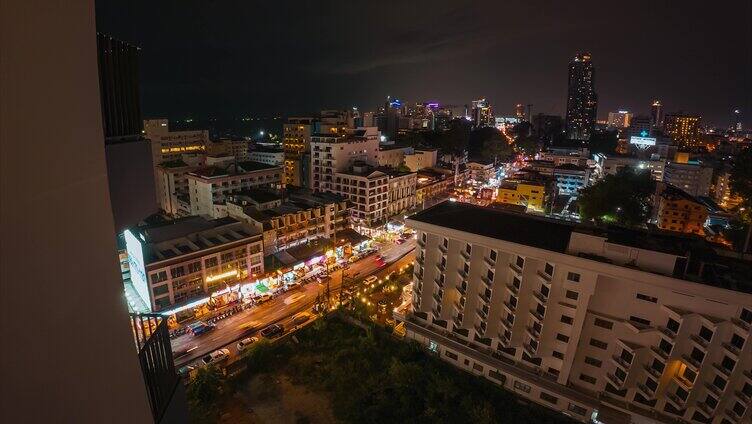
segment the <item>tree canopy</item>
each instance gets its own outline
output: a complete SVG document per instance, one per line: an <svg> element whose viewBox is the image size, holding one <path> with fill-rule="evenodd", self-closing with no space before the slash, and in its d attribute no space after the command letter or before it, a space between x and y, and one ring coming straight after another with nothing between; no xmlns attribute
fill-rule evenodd
<svg viewBox="0 0 752 424"><path fill-rule="evenodd" d="M741 207L745 208L740 215L743 220L749 224L752 220L752 148L748 148L736 156L730 177L730 183L731 191L742 198Z"/></svg>
<svg viewBox="0 0 752 424"><path fill-rule="evenodd" d="M655 184L648 171L637 171L632 168L627 167L620 169L615 175L608 175L603 179L595 184L580 191L578 202L580 217L584 220L594 220L598 222L615 222L625 225L636 226L644 224L651 211L651 197L655 191Z"/></svg>

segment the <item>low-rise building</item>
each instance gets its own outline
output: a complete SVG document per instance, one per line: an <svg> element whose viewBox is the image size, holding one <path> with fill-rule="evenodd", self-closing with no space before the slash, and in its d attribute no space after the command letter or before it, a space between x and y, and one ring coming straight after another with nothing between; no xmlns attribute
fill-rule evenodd
<svg viewBox="0 0 752 424"><path fill-rule="evenodd" d="M496 202L504 204L508 204L525 206L529 212L544 212L548 196L546 183L541 181L510 179L502 181L497 191Z"/></svg>
<svg viewBox="0 0 752 424"><path fill-rule="evenodd" d="M611 156L600 153L594 155L594 171L591 177L595 180L603 179L607 175L615 175L621 169L625 167L630 167L636 170L646 170L650 172L653 179L657 181L663 181L665 177L666 160L657 159L647 159L645 160L633 157L625 156Z"/></svg>
<svg viewBox="0 0 752 424"><path fill-rule="evenodd" d="M272 192L259 190L248 190L229 196L227 202L228 214L251 225L263 234L264 252L265 256L321 238L334 239L337 233L349 228L349 212L350 206L346 200L340 196L328 193L314 194L302 189L287 190L286 198Z"/></svg>
<svg viewBox="0 0 752 424"><path fill-rule="evenodd" d="M452 171L441 169L443 168L424 168L417 171L416 204L421 207L425 207L427 202L434 200L439 200L448 197L454 184L454 175Z"/></svg>
<svg viewBox="0 0 752 424"><path fill-rule="evenodd" d="M467 168L469 171L469 178L475 181L480 182L484 182L494 177L494 171L495 171L493 162L487 161L477 160L467 161Z"/></svg>
<svg viewBox="0 0 752 424"><path fill-rule="evenodd" d="M159 224L134 228L125 231L124 236L129 260L130 278L140 297L154 311L163 311L201 299L253 276L262 274L264 270L261 232L249 225L232 218L224 218L209 220L201 217L191 216Z"/></svg>
<svg viewBox="0 0 752 424"><path fill-rule="evenodd" d="M581 189L587 187L591 180L591 169L570 163L564 163L557 165L552 161L535 160L528 162L528 166L522 170L533 170L538 172L542 175L552 177L556 182L559 194L566 195L577 195Z"/></svg>
<svg viewBox="0 0 752 424"><path fill-rule="evenodd" d="M258 147L249 152L249 159L252 161L262 163L269 165L278 166L282 166L285 162L285 154L283 150L279 149L259 148Z"/></svg>
<svg viewBox="0 0 752 424"><path fill-rule="evenodd" d="M281 180L283 171L281 167L249 161L245 162L208 166L187 173L188 191L191 207L191 214L215 218L226 216L227 212L224 203L229 194L252 188L259 188L282 189L282 184Z"/></svg>
<svg viewBox="0 0 752 424"><path fill-rule="evenodd" d="M733 194L730 185L730 176L731 174L729 170L725 170L718 175L713 191L713 198L718 204L718 205L727 210L735 209L742 201L741 196Z"/></svg>
<svg viewBox="0 0 752 424"><path fill-rule="evenodd" d="M379 146L378 155L378 166L396 169L405 163L405 156L413 153L413 148L409 146L404 146L396 144L383 144Z"/></svg>
<svg viewBox="0 0 752 424"><path fill-rule="evenodd" d="M389 176L384 172L364 163L355 163L350 169L334 173L333 186L328 192L340 195L349 200L353 205L350 217L353 226L372 228L385 223L388 216L387 208L389 192Z"/></svg>
<svg viewBox="0 0 752 424"><path fill-rule="evenodd" d="M451 365L483 377L527 400L561 412L580 422L628 423L639 422L747 423L752 416L752 264L705 245L695 237L637 231L621 228L599 229L455 202L446 202L407 218L407 225L416 230L417 243L411 303L394 313L406 335Z"/></svg>
<svg viewBox="0 0 752 424"><path fill-rule="evenodd" d="M701 235L705 234L704 228L709 215L707 206L694 197L680 189L669 185L663 185L659 187L660 192L656 195L657 201L657 224L659 228L666 230Z"/></svg>
<svg viewBox="0 0 752 424"><path fill-rule="evenodd" d="M183 154L190 153L201 153L206 151L206 146L209 142L209 132L205 130L195 131L169 131L168 119L149 119L144 121L144 136L150 141L152 149L153 162L155 166L167 161L179 160Z"/></svg>
<svg viewBox="0 0 752 424"><path fill-rule="evenodd" d="M405 164L412 172L416 172L422 169L435 167L437 165L438 149L432 148L415 148L411 154L406 154L404 160Z"/></svg>

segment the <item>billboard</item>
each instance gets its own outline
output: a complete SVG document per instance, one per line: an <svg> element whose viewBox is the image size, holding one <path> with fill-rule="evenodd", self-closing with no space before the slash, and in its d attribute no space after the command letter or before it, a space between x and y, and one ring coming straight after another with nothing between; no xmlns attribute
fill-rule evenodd
<svg viewBox="0 0 752 424"><path fill-rule="evenodd" d="M638 147L645 148L651 146L656 146L656 138L652 137L630 136L630 144L636 145Z"/></svg>
<svg viewBox="0 0 752 424"><path fill-rule="evenodd" d="M130 271L131 281L135 289L146 305L151 309L151 302L149 294L149 287L143 253L142 244L130 230L125 230L124 235L126 245L126 249L128 256L128 260Z"/></svg>

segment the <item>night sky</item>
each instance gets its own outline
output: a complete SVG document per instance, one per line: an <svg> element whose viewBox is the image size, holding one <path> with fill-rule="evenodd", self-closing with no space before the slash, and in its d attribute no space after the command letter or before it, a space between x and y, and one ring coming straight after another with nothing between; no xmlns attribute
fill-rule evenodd
<svg viewBox="0 0 752 424"><path fill-rule="evenodd" d="M727 127L732 108L742 108L746 128L752 124L752 4L749 0L719 1L524 1L321 1L97 0L97 29L141 47L142 98L144 117L165 116L172 118L304 115L323 109L357 106L362 110L374 110L388 94L409 101L439 101L446 104L463 105L478 97L487 97L499 114L511 114L515 103L533 103L533 113L565 113L567 64L577 51L591 51L595 67L600 119L618 108L647 114L652 98L661 98L667 112L681 110L702 115L705 122Z"/></svg>

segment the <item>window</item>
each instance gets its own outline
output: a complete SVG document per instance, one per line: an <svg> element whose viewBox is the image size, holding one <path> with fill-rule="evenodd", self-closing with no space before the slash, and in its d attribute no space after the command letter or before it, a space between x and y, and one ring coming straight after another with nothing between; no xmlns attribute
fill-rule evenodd
<svg viewBox="0 0 752 424"><path fill-rule="evenodd" d="M153 293L155 297L161 295L165 294L169 292L169 289L167 284L163 284L163 285L153 287Z"/></svg>
<svg viewBox="0 0 752 424"><path fill-rule="evenodd" d="M214 267L218 265L218 261L216 257L212 257L205 260L205 268L209 268Z"/></svg>
<svg viewBox="0 0 752 424"><path fill-rule="evenodd" d="M630 316L630 321L632 321L643 325L648 326L650 325L651 321L638 317L634 316Z"/></svg>
<svg viewBox="0 0 752 424"><path fill-rule="evenodd" d="M596 347L600 349L605 350L607 349L608 345L607 343L593 338L591 338L590 341L590 345Z"/></svg>
<svg viewBox="0 0 752 424"><path fill-rule="evenodd" d="M741 391L741 392L745 394L747 397L752 398L752 384L746 382Z"/></svg>
<svg viewBox="0 0 752 424"><path fill-rule="evenodd" d="M659 349L663 352L668 355L670 354L673 348L673 345L664 339L662 338L660 343L659 344Z"/></svg>
<svg viewBox="0 0 752 424"><path fill-rule="evenodd" d="M665 368L665 364L657 359L654 359L652 364L651 367L653 369L659 373L663 373L663 372Z"/></svg>
<svg viewBox="0 0 752 424"><path fill-rule="evenodd" d="M446 238L444 238L442 244L442 245L444 248L448 248L448 239Z"/></svg>
<svg viewBox="0 0 752 424"><path fill-rule="evenodd" d="M221 254L221 261L223 264L232 261L234 258L234 256L233 252L227 252L229 253L225 253Z"/></svg>
<svg viewBox="0 0 752 424"><path fill-rule="evenodd" d="M746 409L746 407L741 403L737 401L734 405L732 409L735 414L740 417L744 416Z"/></svg>
<svg viewBox="0 0 752 424"><path fill-rule="evenodd" d="M573 318L565 315L562 315L560 320L561 322L566 324L571 325L573 324Z"/></svg>
<svg viewBox="0 0 752 424"><path fill-rule="evenodd" d="M637 299L653 303L657 303L657 298L643 294L639 293L637 293L636 296Z"/></svg>
<svg viewBox="0 0 752 424"><path fill-rule="evenodd" d="M551 367L548 368L548 373L554 375L554 376L558 376L560 373L560 371L558 369Z"/></svg>
<svg viewBox="0 0 752 424"><path fill-rule="evenodd" d="M623 349L621 354L620 357L621 359L630 364L631 364L634 357L634 354L631 352L625 349Z"/></svg>
<svg viewBox="0 0 752 424"><path fill-rule="evenodd" d="M730 372L732 372L736 364L736 361L731 358L725 355L721 363L721 366L725 369Z"/></svg>
<svg viewBox="0 0 752 424"><path fill-rule="evenodd" d="M596 378L586 374L580 374L579 379L588 383L591 384L595 385L597 381L597 379Z"/></svg>
<svg viewBox="0 0 752 424"><path fill-rule="evenodd" d="M706 354L695 347L692 351L690 355L691 358L700 363L704 360L705 355Z"/></svg>
<svg viewBox="0 0 752 424"><path fill-rule="evenodd" d="M657 390L658 384L655 380L649 377L648 377L645 382L645 386L647 387L654 392Z"/></svg>
<svg viewBox="0 0 752 424"><path fill-rule="evenodd" d="M471 255L472 250L472 246L470 244L466 244L465 252L469 255L470 253Z"/></svg>
<svg viewBox="0 0 752 424"><path fill-rule="evenodd" d="M602 361L598 359L592 357L586 356L585 359L585 363L594 367L600 368L602 365Z"/></svg>
<svg viewBox="0 0 752 424"><path fill-rule="evenodd" d="M519 381L515 381L514 384L514 388L518 390L522 391L526 393L529 393L532 387Z"/></svg>
<svg viewBox="0 0 752 424"><path fill-rule="evenodd" d="M569 337L563 334L559 333L557 333L557 337L556 335L557 340L567 343L569 342Z"/></svg>
<svg viewBox="0 0 752 424"><path fill-rule="evenodd" d="M620 368L616 368L614 373L615 375L618 379L619 380L623 382L626 378L627 375L625 371Z"/></svg>
<svg viewBox="0 0 752 424"><path fill-rule="evenodd" d="M191 263L188 265L188 269L189 273L193 273L201 271L201 262L199 261Z"/></svg>
<svg viewBox="0 0 752 424"><path fill-rule="evenodd" d="M693 385L698 374L691 369L692 368L686 367L684 370L682 375L685 380L689 381Z"/></svg>
<svg viewBox="0 0 752 424"><path fill-rule="evenodd" d="M680 323L671 318L669 318L667 324L667 328L675 334L677 334L679 330L680 326Z"/></svg>
<svg viewBox="0 0 752 424"><path fill-rule="evenodd" d="M549 263L546 263L544 269L545 274L552 276L554 268L552 267L554 266Z"/></svg>
<svg viewBox="0 0 752 424"><path fill-rule="evenodd" d="M610 330L613 328L613 322L598 318L595 318L594 323L594 325L603 328Z"/></svg>
<svg viewBox="0 0 752 424"><path fill-rule="evenodd" d="M748 309L744 308L742 308L742 310L740 314L740 319L745 322L749 324L752 324L752 311Z"/></svg>
<svg viewBox="0 0 752 424"><path fill-rule="evenodd" d="M445 356L446 356L456 361L458 359L458 355L448 350L446 351L445 352Z"/></svg>
<svg viewBox="0 0 752 424"><path fill-rule="evenodd" d="M492 262L495 262L497 258L497 251L495 250L491 250L489 254L489 257Z"/></svg>
<svg viewBox="0 0 752 424"><path fill-rule="evenodd" d="M569 281L578 282L580 281L580 275L579 273L569 272L568 271L567 278Z"/></svg>
<svg viewBox="0 0 752 424"><path fill-rule="evenodd" d="M558 402L558 398L545 392L541 392L540 395L540 399L542 399L553 404L555 404Z"/></svg>
<svg viewBox="0 0 752 424"><path fill-rule="evenodd" d="M517 267L522 268L523 268L524 264L524 258L520 257L522 256L517 256L516 261L516 263Z"/></svg>
<svg viewBox="0 0 752 424"><path fill-rule="evenodd" d="M162 282L167 280L167 275L166 271L160 271L160 272L152 274L151 277L152 284Z"/></svg>
<svg viewBox="0 0 752 424"><path fill-rule="evenodd" d="M734 333L731 339L730 344L740 350L743 349L744 343L745 343L745 339L741 336L737 335L739 334Z"/></svg>
<svg viewBox="0 0 752 424"><path fill-rule="evenodd" d="M688 391L681 387L677 387L676 394L678 397L684 401L686 401L687 398L689 393L688 392Z"/></svg>
<svg viewBox="0 0 752 424"><path fill-rule="evenodd" d="M715 409L715 408L718 404L718 400L709 395L706 397L705 404L708 405L711 409Z"/></svg>
<svg viewBox="0 0 752 424"><path fill-rule="evenodd" d="M574 291L568 290L566 292L566 296L568 299L577 300L578 298L578 293Z"/></svg>
<svg viewBox="0 0 752 424"><path fill-rule="evenodd" d="M558 351L553 350L555 351L552 352L552 356L558 359L564 360L564 354Z"/></svg>
<svg viewBox="0 0 752 424"><path fill-rule="evenodd" d="M177 267L173 267L170 271L172 278L176 278L181 277L186 274L183 266L178 266Z"/></svg>
<svg viewBox="0 0 752 424"><path fill-rule="evenodd" d="M725 389L727 383L725 379L718 375L717 374L715 378L713 381L713 385L722 391L723 390Z"/></svg>
<svg viewBox="0 0 752 424"><path fill-rule="evenodd" d="M550 292L549 289L546 285L541 285L540 290L542 295L547 298Z"/></svg>
<svg viewBox="0 0 752 424"><path fill-rule="evenodd" d="M713 331L704 326L701 326L699 333L699 337L708 342L710 342L713 336Z"/></svg>
<svg viewBox="0 0 752 424"><path fill-rule="evenodd" d="M487 272L487 276L486 276L489 281L493 282L494 276L494 272L492 270L488 270Z"/></svg>
<svg viewBox="0 0 752 424"><path fill-rule="evenodd" d="M569 403L568 410L575 413L579 415L585 416L587 411L586 408L580 406L572 403Z"/></svg>
<svg viewBox="0 0 752 424"><path fill-rule="evenodd" d="M473 368L475 370L481 372L483 372L483 366L477 363L474 363Z"/></svg>

